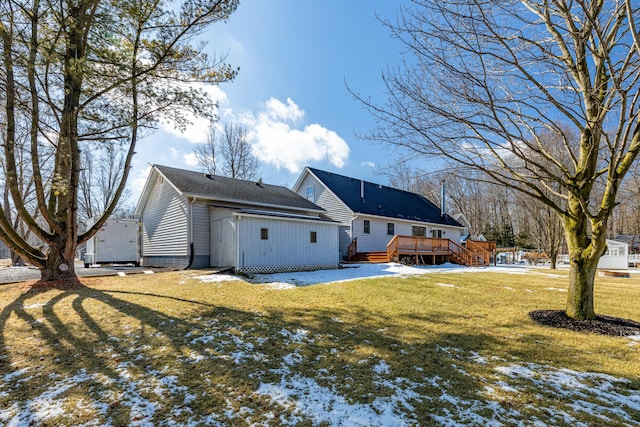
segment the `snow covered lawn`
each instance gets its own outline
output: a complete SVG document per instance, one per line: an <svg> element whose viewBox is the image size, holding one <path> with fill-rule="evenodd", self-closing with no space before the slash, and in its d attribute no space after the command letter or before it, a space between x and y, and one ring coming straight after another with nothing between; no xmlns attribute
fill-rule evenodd
<svg viewBox="0 0 640 427"><path fill-rule="evenodd" d="M565 274L550 274L549 270L511 267L464 269L452 266L420 268L383 264L354 266L339 270L242 277L177 273L96 279L80 290L27 293L18 285L0 289L0 425L85 425L186 426L269 425L394 426L428 425L545 426L637 425L640 414L640 339L594 336L540 327L527 318L529 310L562 307L567 294L557 291L567 285ZM636 302L640 299L640 285L620 279L598 278L597 306L607 314L638 319Z"/></svg>

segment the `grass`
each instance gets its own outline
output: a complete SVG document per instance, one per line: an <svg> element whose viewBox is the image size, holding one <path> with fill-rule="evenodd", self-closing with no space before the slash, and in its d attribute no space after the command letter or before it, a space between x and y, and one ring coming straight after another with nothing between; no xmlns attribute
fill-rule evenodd
<svg viewBox="0 0 640 427"><path fill-rule="evenodd" d="M84 280L85 288L65 291L27 292L24 284L0 286L0 424L37 425L483 425L635 425L640 416L640 341L545 328L529 320L528 311L565 307L567 274L534 269L530 274L479 273L433 274L403 278L380 278L280 290L239 281L206 283L184 272ZM637 279L596 278L596 312L640 321L637 309L640 293Z"/></svg>

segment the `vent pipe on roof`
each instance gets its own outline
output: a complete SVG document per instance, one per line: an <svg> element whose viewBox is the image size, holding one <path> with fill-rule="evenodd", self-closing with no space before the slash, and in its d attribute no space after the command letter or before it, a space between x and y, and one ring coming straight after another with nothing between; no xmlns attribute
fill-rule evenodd
<svg viewBox="0 0 640 427"><path fill-rule="evenodd" d="M446 213L446 191L445 180L442 180L441 187L441 217L444 217Z"/></svg>
<svg viewBox="0 0 640 427"><path fill-rule="evenodd" d="M365 195L364 192L364 182L362 179L360 182L360 197L363 202L364 200Z"/></svg>

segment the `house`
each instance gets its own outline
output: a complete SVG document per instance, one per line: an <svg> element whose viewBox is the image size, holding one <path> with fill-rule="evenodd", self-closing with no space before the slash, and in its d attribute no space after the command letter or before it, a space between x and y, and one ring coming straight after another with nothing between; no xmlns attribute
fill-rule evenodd
<svg viewBox="0 0 640 427"><path fill-rule="evenodd" d="M629 244L624 242L616 241L607 239L606 241L607 249L604 255L600 258L597 269L619 269L626 270L629 266Z"/></svg>
<svg viewBox="0 0 640 427"><path fill-rule="evenodd" d="M338 224L326 217L322 208L284 187L251 181L245 181L157 165L153 165L135 211L141 222L141 252L143 265L179 268L233 267L235 271L251 273L334 268L339 267L338 246Z"/></svg>
<svg viewBox="0 0 640 427"><path fill-rule="evenodd" d="M429 237L445 239L459 245L464 226L443 211L436 205L421 195L329 172L306 167L292 189L301 196L325 209L328 216L340 224L340 259L349 259L349 246L356 238L358 252L386 252L388 244L395 235L408 236Z"/></svg>

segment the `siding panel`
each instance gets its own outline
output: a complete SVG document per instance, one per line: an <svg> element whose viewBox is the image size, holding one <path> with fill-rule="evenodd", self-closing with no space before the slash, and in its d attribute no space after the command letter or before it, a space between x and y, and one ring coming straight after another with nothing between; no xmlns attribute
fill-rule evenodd
<svg viewBox="0 0 640 427"><path fill-rule="evenodd" d="M314 203L326 210L326 215L335 221L339 222L343 225L349 225L353 214L342 202L321 183L314 177L310 174L307 174L300 187L298 194L306 198L306 188L313 184L315 197Z"/></svg>
<svg viewBox="0 0 640 427"><path fill-rule="evenodd" d="M315 203L326 211L326 215L333 220L339 222L341 226L339 232L339 258L343 259L346 255L348 251L348 247L351 242L353 237L351 231L351 220L353 216L353 212L337 197L332 193L319 181L312 174L307 174L303 180L297 193L306 199L306 189L309 185L314 187Z"/></svg>
<svg viewBox="0 0 640 427"><path fill-rule="evenodd" d="M187 203L170 185L158 179L154 185L146 205L142 213L142 255L146 257L153 256L188 256L187 231Z"/></svg>
<svg viewBox="0 0 640 427"><path fill-rule="evenodd" d="M238 224L240 250L237 271L270 271L337 267L339 262L337 249L338 245L338 232L336 224L327 224L273 219L269 218L241 217ZM261 228L268 228L268 240L261 240ZM317 243L310 243L310 231L315 231L317 235Z"/></svg>
<svg viewBox="0 0 640 427"><path fill-rule="evenodd" d="M192 204L193 235L194 249L194 254L197 256L209 256L210 252L210 229L209 208L205 202L196 202Z"/></svg>
<svg viewBox="0 0 640 427"><path fill-rule="evenodd" d="M444 231L443 237L458 243L460 242L460 228L418 222L402 221L395 219L382 219L374 217L359 216L353 221L354 237L358 237L358 252L377 252L386 250L386 246L393 236L387 235L387 223L393 223L396 235L412 236L412 226L417 225L426 227L427 231L427 237L431 237L431 230L436 229L440 229ZM364 234L364 220L370 220L370 234Z"/></svg>

